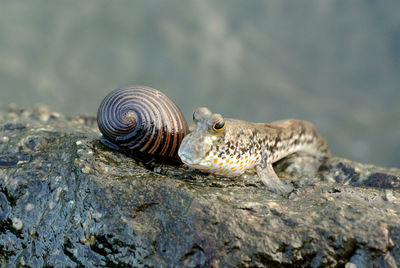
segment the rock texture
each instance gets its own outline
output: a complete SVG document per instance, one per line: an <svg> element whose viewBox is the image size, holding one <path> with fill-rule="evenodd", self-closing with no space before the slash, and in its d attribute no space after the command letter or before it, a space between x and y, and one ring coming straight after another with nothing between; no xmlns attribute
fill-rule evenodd
<svg viewBox="0 0 400 268"><path fill-rule="evenodd" d="M91 116L68 119L41 106L26 110L12 105L0 111L0 265L33 267L50 266L80 267L84 266L157 267L324 267L397 267L400 263L400 170L362 164L339 158L327 159L316 173L314 169L315 161L309 156L294 156L277 163L276 168L283 180L296 188L293 192L283 196L270 193L258 185L248 185L245 178L230 179L218 178L182 167L156 164L150 168L146 168L125 155L107 149L98 142L99 135Z"/></svg>

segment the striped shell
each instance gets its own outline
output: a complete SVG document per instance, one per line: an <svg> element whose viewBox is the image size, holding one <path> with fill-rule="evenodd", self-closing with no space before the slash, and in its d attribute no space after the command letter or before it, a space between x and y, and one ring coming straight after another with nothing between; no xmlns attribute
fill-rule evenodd
<svg viewBox="0 0 400 268"><path fill-rule="evenodd" d="M173 158L178 159L177 153L181 142L188 131L188 126L179 108L163 93L153 88L141 86L133 86L131 87L124 87L110 92L103 100L98 108L97 117L98 126L109 147L124 151L128 150L133 156L136 152L141 155L143 154L162 158Z"/></svg>

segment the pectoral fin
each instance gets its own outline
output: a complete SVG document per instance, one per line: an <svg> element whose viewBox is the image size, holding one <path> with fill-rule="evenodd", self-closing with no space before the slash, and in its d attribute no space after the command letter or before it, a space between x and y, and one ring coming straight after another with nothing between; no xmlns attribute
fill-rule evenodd
<svg viewBox="0 0 400 268"><path fill-rule="evenodd" d="M280 193L282 194L291 192L294 188L290 186L281 181L275 172L271 164L270 164L263 168L260 166L256 167L257 174L260 180L268 189L269 190L276 193Z"/></svg>

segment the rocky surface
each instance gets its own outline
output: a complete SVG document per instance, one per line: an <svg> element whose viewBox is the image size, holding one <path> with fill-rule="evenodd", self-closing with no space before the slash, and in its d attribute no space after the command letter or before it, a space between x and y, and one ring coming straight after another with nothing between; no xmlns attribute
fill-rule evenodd
<svg viewBox="0 0 400 268"><path fill-rule="evenodd" d="M107 149L98 142L99 135L92 117L81 117L69 119L42 106L25 109L12 105L0 111L0 266L52 266L189 267L278 267L397 267L400 263L400 170L356 163L342 158L332 158L325 161L316 173L312 168L316 162L309 156L294 156L277 163L276 170L285 182L294 186L295 190L287 195L272 194L258 185L248 185L245 178L230 179L218 178L182 167L156 164L150 169L119 153Z"/></svg>

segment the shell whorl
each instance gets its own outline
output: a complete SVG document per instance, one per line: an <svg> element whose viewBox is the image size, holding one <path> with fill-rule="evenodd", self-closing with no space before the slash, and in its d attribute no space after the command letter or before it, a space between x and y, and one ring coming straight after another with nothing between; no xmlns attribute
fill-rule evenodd
<svg viewBox="0 0 400 268"><path fill-rule="evenodd" d="M139 151L143 153L157 156L177 158L177 152L181 142L188 131L188 126L179 108L163 93L153 88L141 86L134 86L132 87L124 87L110 92L103 100L98 108L97 117L98 126L105 139L122 148L128 148L134 151Z"/></svg>

